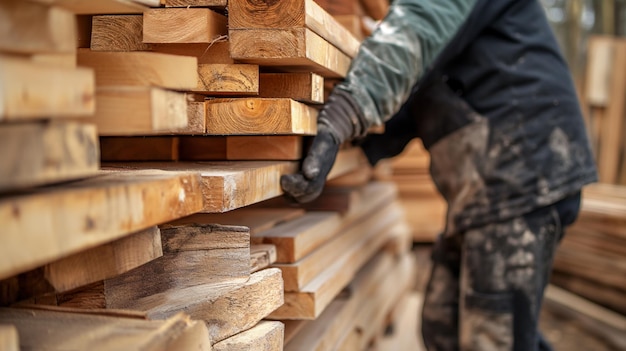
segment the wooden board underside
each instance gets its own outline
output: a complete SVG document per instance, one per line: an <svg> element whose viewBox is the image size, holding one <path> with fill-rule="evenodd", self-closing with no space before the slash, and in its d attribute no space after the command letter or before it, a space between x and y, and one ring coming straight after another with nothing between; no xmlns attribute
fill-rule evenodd
<svg viewBox="0 0 626 351"><path fill-rule="evenodd" d="M200 161L207 160L230 160L234 161L247 160L279 160L294 161L302 159L302 152L303 144L302 137L289 135L285 136L240 136L218 137L179 137L179 159L184 160Z"/></svg>
<svg viewBox="0 0 626 351"><path fill-rule="evenodd" d="M324 101L324 81L323 77L313 73L261 73L259 80L259 97L274 98L290 98L297 101L314 104L322 104Z"/></svg>
<svg viewBox="0 0 626 351"><path fill-rule="evenodd" d="M0 222L4 223L2 232L4 244L0 250L0 278L5 278L32 269L70 254L114 240L143 229L200 211L203 204L200 189L201 180L197 173L167 172L152 170L145 171L105 172L100 176L91 179L39 190L28 194L6 197L0 200ZM16 246L23 249L15 250Z"/></svg>
<svg viewBox="0 0 626 351"><path fill-rule="evenodd" d="M149 8L139 3L139 1L120 0L100 0L96 1L92 0L33 0L35 1L60 7L78 15L103 14L140 14Z"/></svg>
<svg viewBox="0 0 626 351"><path fill-rule="evenodd" d="M179 139L175 137L161 136L148 136L144 137L100 137L101 160L105 162L148 161L174 161L178 160L178 147Z"/></svg>

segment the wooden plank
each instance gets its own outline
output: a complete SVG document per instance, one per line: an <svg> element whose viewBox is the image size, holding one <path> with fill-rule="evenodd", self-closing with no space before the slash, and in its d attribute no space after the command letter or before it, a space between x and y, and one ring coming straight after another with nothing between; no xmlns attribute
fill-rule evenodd
<svg viewBox="0 0 626 351"><path fill-rule="evenodd" d="M202 199L200 191L200 179L196 173L168 172L146 170L130 172L103 172L102 176L59 186L42 189L27 194L5 197L0 200L0 221L3 225L2 235L4 244L0 249L0 280L32 269L70 254L114 240L143 229L197 212L202 209Z"/></svg>
<svg viewBox="0 0 626 351"><path fill-rule="evenodd" d="M154 351L161 350L176 350L180 347L192 347L196 350L211 350L207 329L203 323L190 320L188 316L181 314L172 317L166 320L154 321L148 321L131 318L125 318L29 309L20 309L0 308L0 323L9 323L14 325L18 331L20 339L20 345L23 349L30 350L44 349L53 351L70 350L89 350L100 351L117 349Z"/></svg>
<svg viewBox="0 0 626 351"><path fill-rule="evenodd" d="M143 43L143 15L99 15L92 18L91 41L91 50L98 51L143 51L150 50L150 44Z"/></svg>
<svg viewBox="0 0 626 351"><path fill-rule="evenodd" d="M393 315L392 334L384 337L378 344L380 350L405 350L426 351L417 331L421 330L420 318L415 317L421 315L421 307L423 304L423 293L411 292L404 295L401 300L397 303Z"/></svg>
<svg viewBox="0 0 626 351"><path fill-rule="evenodd" d="M13 325L5 324L7 325L0 325L0 349L7 351L20 351L19 344L19 338L17 330Z"/></svg>
<svg viewBox="0 0 626 351"><path fill-rule="evenodd" d="M250 245L250 269L251 273L253 273L269 267L272 264L276 262L277 256L277 251L275 245L263 244L256 245Z"/></svg>
<svg viewBox="0 0 626 351"><path fill-rule="evenodd" d="M364 11L361 5L361 0L344 0L340 1L334 0L315 0L325 11L329 12L332 16L341 15L358 15L360 16L364 15Z"/></svg>
<svg viewBox="0 0 626 351"><path fill-rule="evenodd" d="M298 218L304 214L304 210L300 209L268 209L246 208L242 208L230 212L217 214L196 214L176 220L170 223L178 225L191 223L208 224L212 223L216 224L245 226L249 228L251 235L255 235L260 232L270 229L278 224Z"/></svg>
<svg viewBox="0 0 626 351"><path fill-rule="evenodd" d="M153 86L177 90L188 90L196 88L198 79L197 60L192 57L146 52L100 52L88 50L79 50L77 58L79 66L85 66L93 69L96 76L96 86L108 86L125 85Z"/></svg>
<svg viewBox="0 0 626 351"><path fill-rule="evenodd" d="M316 73L326 78L344 78L351 63L351 58L333 46L311 30L303 28L294 29L229 29L229 36L231 56L234 60L244 63L257 64L263 66L271 66L278 70L290 72L311 72Z"/></svg>
<svg viewBox="0 0 626 351"><path fill-rule="evenodd" d="M196 57L198 61L198 64L234 64L235 62L230 55L230 43L225 39L216 39L210 43L190 44L181 45L179 44L150 44L152 51L170 54Z"/></svg>
<svg viewBox="0 0 626 351"><path fill-rule="evenodd" d="M612 79L611 68L613 65L613 37L605 36L592 36L589 41L588 61L587 66L585 90L585 98L591 106L602 107L608 106L610 97L610 87Z"/></svg>
<svg viewBox="0 0 626 351"><path fill-rule="evenodd" d="M94 100L95 91L94 74L90 69L82 68L64 68L34 63L29 60L5 56L0 56L0 98L0 121L37 118L76 117L94 114Z"/></svg>
<svg viewBox="0 0 626 351"><path fill-rule="evenodd" d="M208 7L225 8L227 5L227 0L164 0L165 7Z"/></svg>
<svg viewBox="0 0 626 351"><path fill-rule="evenodd" d="M239 351L243 350L254 351L283 351L283 345L284 325L280 322L270 321L262 321L257 325L248 330L224 340L214 345L213 349L216 351Z"/></svg>
<svg viewBox="0 0 626 351"><path fill-rule="evenodd" d="M65 181L95 175L99 169L97 131L92 125L70 122L34 122L32 123L0 125L0 157L3 161L0 165L0 190L4 191Z"/></svg>
<svg viewBox="0 0 626 351"><path fill-rule="evenodd" d="M317 110L311 107L290 99L244 98L246 99L215 99L207 102L207 134L228 135L290 134L307 135L314 135L317 131Z"/></svg>
<svg viewBox="0 0 626 351"><path fill-rule="evenodd" d="M50 293L63 292L122 274L162 256L160 232L156 226L148 229L103 245L74 254L48 264L35 270L21 274L15 278L11 278L0 282L3 290L7 292L0 297L4 306L20 301Z"/></svg>
<svg viewBox="0 0 626 351"><path fill-rule="evenodd" d="M348 173L358 168L367 161L366 157L361 148L359 147L350 147L339 151L336 158L332 168L327 176L327 179L333 179Z"/></svg>
<svg viewBox="0 0 626 351"><path fill-rule="evenodd" d="M229 20L228 24L230 29L281 29L308 28L325 40L329 42L350 57L356 57L360 43L349 31L335 20L329 13L324 10L313 0L297 0L286 2L258 2L251 0L229 0Z"/></svg>
<svg viewBox="0 0 626 351"><path fill-rule="evenodd" d="M197 69L198 71L198 78L195 86L191 90L196 93L211 95L258 95L259 91L259 67L256 65L242 64L200 64Z"/></svg>
<svg viewBox="0 0 626 351"><path fill-rule="evenodd" d="M240 136L218 137L206 137L202 136L192 137L180 137L180 145L179 156L181 160L230 160L234 161L247 160L300 160L302 157L302 137L298 136L284 135L286 136Z"/></svg>
<svg viewBox="0 0 626 351"><path fill-rule="evenodd" d="M179 141L178 137L158 136L147 136L143 137L100 137L101 161L115 162L138 161L174 161L178 160L178 147Z"/></svg>
<svg viewBox="0 0 626 351"><path fill-rule="evenodd" d="M273 162L267 161L247 161L245 162L227 162L165 163L111 163L104 166L119 169L133 169L152 168L165 170L171 172L191 172L200 173L202 180L202 194L205 204L202 212L209 213L221 213L250 205L274 197L279 196L283 193L279 183L280 175L296 172L297 162L277 161Z"/></svg>
<svg viewBox="0 0 626 351"><path fill-rule="evenodd" d="M160 134L181 129L187 126L187 105L185 94L153 87L127 86L98 87L96 94L96 110L94 116L86 119L97 126L99 134L105 136L122 136Z"/></svg>
<svg viewBox="0 0 626 351"><path fill-rule="evenodd" d="M360 0L361 3L365 11L365 14L375 20L382 20L386 15L389 9L389 2L386 0Z"/></svg>
<svg viewBox="0 0 626 351"><path fill-rule="evenodd" d="M337 21L339 23L347 29L357 40L361 42L364 40L365 36L363 29L362 19L360 15L350 14L348 15L335 15L333 16Z"/></svg>
<svg viewBox="0 0 626 351"><path fill-rule="evenodd" d="M359 164L357 168L344 174L332 179L327 181L325 186L330 187L355 187L364 186L370 182L374 179L373 168L367 162Z"/></svg>
<svg viewBox="0 0 626 351"><path fill-rule="evenodd" d="M75 53L76 36L75 31L75 19L72 13L62 9L32 2L17 0L5 0L0 3L0 46L0 51L26 54L39 53Z"/></svg>
<svg viewBox="0 0 626 351"><path fill-rule="evenodd" d="M322 104L324 101L324 81L323 77L314 73L261 73L259 83L259 97L268 98L290 98L297 101L314 104Z"/></svg>
<svg viewBox="0 0 626 351"><path fill-rule="evenodd" d="M227 20L225 16L206 8L163 8L159 9L150 9L143 13L143 43L210 43L218 38L227 34Z"/></svg>
<svg viewBox="0 0 626 351"><path fill-rule="evenodd" d="M393 233L396 230L402 230L402 228L392 227L376 232L372 230L367 233L358 244L352 247L338 260L327 266L325 270L298 292L285 292L285 304L269 316L273 319L316 319L330 303L353 278L357 271L371 258Z"/></svg>
<svg viewBox="0 0 626 351"><path fill-rule="evenodd" d="M132 13L139 14L146 10L147 7L137 3L144 0L137 0L133 1L125 0L101 0L95 1L91 0L33 0L35 1L60 7L78 15L103 14L130 14Z"/></svg>
<svg viewBox="0 0 626 351"><path fill-rule="evenodd" d="M187 94L187 112L188 124L186 128L183 128L177 131L177 133L182 134L204 134L206 131L206 104L203 96L200 102L199 99L190 99L191 94ZM195 97L199 97L196 94Z"/></svg>

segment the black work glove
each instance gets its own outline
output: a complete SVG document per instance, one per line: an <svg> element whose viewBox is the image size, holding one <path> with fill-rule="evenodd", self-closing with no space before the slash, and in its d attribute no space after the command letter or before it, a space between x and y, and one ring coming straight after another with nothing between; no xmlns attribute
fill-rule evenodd
<svg viewBox="0 0 626 351"><path fill-rule="evenodd" d="M318 132L303 162L301 172L297 174L283 175L280 180L282 189L291 198L300 203L310 202L317 198L322 191L328 175L335 161L339 148L342 143L362 134L367 130L368 125L360 109L352 97L348 92L335 89L329 98L328 102L320 112L318 119Z"/></svg>

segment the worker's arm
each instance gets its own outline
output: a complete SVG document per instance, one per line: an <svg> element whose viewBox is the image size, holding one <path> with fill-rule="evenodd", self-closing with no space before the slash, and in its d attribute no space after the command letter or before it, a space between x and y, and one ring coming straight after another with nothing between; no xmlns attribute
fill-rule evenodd
<svg viewBox="0 0 626 351"><path fill-rule="evenodd" d="M281 177L281 184L286 193L300 202L311 201L319 195L334 161L340 145L344 142L364 135L370 126L380 124L388 119L399 110L426 69L436 61L439 54L450 42L471 12L476 0L395 0L388 14L371 36L364 41L357 56L353 61L345 80L336 87L318 116L318 133L302 166L302 173Z"/></svg>

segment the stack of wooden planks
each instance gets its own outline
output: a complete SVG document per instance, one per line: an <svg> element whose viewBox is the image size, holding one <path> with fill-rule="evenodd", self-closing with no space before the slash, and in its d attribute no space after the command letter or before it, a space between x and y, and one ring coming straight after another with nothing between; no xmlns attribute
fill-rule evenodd
<svg viewBox="0 0 626 351"><path fill-rule="evenodd" d="M401 154L389 160L380 161L375 172L377 179L392 181L398 186L400 200L408 214L407 218L411 226L415 242L427 243L433 242L436 237L444 228L445 223L446 203L436 188L429 173L430 157L419 139L410 142Z"/></svg>
<svg viewBox="0 0 626 351"><path fill-rule="evenodd" d="M626 188L617 185L595 184L584 189L582 207L578 220L568 230L557 252L554 263L553 283L599 304L626 315L626 302L624 298L626 291L626 232L624 229L626 221Z"/></svg>

